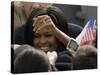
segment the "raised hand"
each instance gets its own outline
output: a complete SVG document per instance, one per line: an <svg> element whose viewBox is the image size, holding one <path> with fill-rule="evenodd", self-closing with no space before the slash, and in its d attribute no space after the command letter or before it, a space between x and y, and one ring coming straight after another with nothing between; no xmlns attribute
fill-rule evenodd
<svg viewBox="0 0 100 75"><path fill-rule="evenodd" d="M37 32L42 29L44 28L48 28L52 30L52 31L56 28L55 25L50 17L51 16L45 15L41 15L43 16L39 16L35 18L32 19L34 20L33 27L33 31Z"/></svg>

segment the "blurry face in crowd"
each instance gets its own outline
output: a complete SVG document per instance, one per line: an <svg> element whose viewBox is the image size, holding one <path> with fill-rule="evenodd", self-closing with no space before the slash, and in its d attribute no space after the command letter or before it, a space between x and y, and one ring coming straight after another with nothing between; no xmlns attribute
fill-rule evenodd
<svg viewBox="0 0 100 75"><path fill-rule="evenodd" d="M26 8L47 8L45 7L49 6L53 4L45 3L38 3L26 2L21 2L22 6Z"/></svg>
<svg viewBox="0 0 100 75"><path fill-rule="evenodd" d="M32 7L35 8L45 8L50 5L51 5L53 4L45 3L33 3Z"/></svg>
<svg viewBox="0 0 100 75"><path fill-rule="evenodd" d="M27 14L28 17L30 13L34 8L45 8L50 5L52 4L46 3L40 3L28 2L21 2L22 7L23 7Z"/></svg>
<svg viewBox="0 0 100 75"><path fill-rule="evenodd" d="M36 33L34 35L33 43L35 47L44 51L44 52L53 51L57 50L57 45L58 47L57 42L57 40L53 34L53 33L50 28L44 28L40 30Z"/></svg>

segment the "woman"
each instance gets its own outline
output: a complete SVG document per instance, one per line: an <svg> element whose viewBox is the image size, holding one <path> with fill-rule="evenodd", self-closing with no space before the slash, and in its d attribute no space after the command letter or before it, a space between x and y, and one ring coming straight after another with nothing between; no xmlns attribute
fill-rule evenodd
<svg viewBox="0 0 100 75"><path fill-rule="evenodd" d="M59 9L53 6L49 6L51 7L48 7L44 9L40 8L33 10L27 22L26 21L25 33L24 31L25 36L24 37L25 43L30 45L34 46L34 47L42 50L48 54L48 52L53 52L54 50L57 54L57 57L55 53L55 56L51 59L53 60L53 64L50 65L55 65L57 69L61 71L62 70L68 70L72 69L72 65L71 54L67 49L66 51L66 47L70 39L71 38L66 35L64 35L68 33L68 29L67 29L68 27L66 19L64 16L63 12ZM55 60L52 59L54 58ZM56 56L56 60L55 58Z"/></svg>

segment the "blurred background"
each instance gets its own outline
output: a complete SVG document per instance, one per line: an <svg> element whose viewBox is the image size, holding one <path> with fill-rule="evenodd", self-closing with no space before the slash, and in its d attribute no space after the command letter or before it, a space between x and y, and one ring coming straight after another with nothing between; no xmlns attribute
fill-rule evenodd
<svg viewBox="0 0 100 75"><path fill-rule="evenodd" d="M14 28L19 27L25 23L26 21L26 20L31 12L34 8L39 8L40 7L44 8L51 5L55 6L61 9L64 13L68 22L74 24L79 25L83 27L84 27L84 26L89 19L96 19L97 21L97 6L89 6L75 5L61 4L55 4L43 3L27 2L15 1L10 5L14 5Z"/></svg>

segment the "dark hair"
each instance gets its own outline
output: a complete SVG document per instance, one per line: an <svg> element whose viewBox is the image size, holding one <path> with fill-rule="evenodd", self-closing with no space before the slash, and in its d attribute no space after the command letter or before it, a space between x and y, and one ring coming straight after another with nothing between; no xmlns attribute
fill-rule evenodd
<svg viewBox="0 0 100 75"><path fill-rule="evenodd" d="M97 67L97 49L95 47L88 45L84 45L86 46L80 46L76 52L73 62L75 71L76 70L85 69L96 69Z"/></svg>
<svg viewBox="0 0 100 75"><path fill-rule="evenodd" d="M14 2L11 2L11 44L14 44Z"/></svg>
<svg viewBox="0 0 100 75"><path fill-rule="evenodd" d="M65 17L63 12L58 8L53 6L48 7L43 9L44 8L38 8L33 10L26 23L25 31L24 34L25 34L24 39L25 43L28 44L33 45L33 44L32 40L33 42L34 32L32 30L33 18L38 16L41 15L49 15L58 29L59 29L63 32L67 34L68 33L68 29L67 25L68 27L67 21ZM61 43L60 44L60 49L58 50L66 50L65 46Z"/></svg>
<svg viewBox="0 0 100 75"><path fill-rule="evenodd" d="M14 54L16 54L17 52L17 55L14 61L14 73L25 73L40 72L48 72L49 69L50 71L50 66L49 61L46 55L43 51L39 50L36 49L28 45L24 45L20 46L20 47L16 49ZM18 49L18 52L17 51Z"/></svg>

